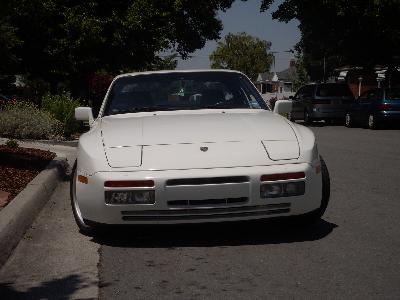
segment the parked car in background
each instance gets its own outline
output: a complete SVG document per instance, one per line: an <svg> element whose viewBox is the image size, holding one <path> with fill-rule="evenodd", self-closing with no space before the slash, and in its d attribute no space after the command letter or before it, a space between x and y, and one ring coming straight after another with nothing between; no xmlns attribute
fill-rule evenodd
<svg viewBox="0 0 400 300"><path fill-rule="evenodd" d="M10 101L10 99L4 95L0 94L0 108L1 108L6 104L7 104L8 101Z"/></svg>
<svg viewBox="0 0 400 300"><path fill-rule="evenodd" d="M400 87L393 88L378 88L370 90L362 94L346 114L345 121L345 127L352 127L357 125L366 126L371 129L376 129L388 123L395 123L400 124Z"/></svg>
<svg viewBox="0 0 400 300"><path fill-rule="evenodd" d="M333 121L334 120L344 120L346 113L355 101L355 99L348 85L343 83L322 83L320 84L309 84L304 86L299 89L295 96L290 98L293 103L292 111L290 116L292 120L303 119L307 124L317 120Z"/></svg>
<svg viewBox="0 0 400 300"><path fill-rule="evenodd" d="M2 105L6 103L6 102L10 100L8 97L1 94L0 95L0 105Z"/></svg>
<svg viewBox="0 0 400 300"><path fill-rule="evenodd" d="M113 82L105 98L98 117L94 120L91 108L87 107L76 108L75 115L78 120L89 121L91 129L80 137L76 162L71 182L71 201L75 219L82 232L88 232L99 224L157 224L219 222L269 218L283 216L302 216L307 222L319 219L327 208L329 197L329 173L318 153L316 140L312 131L301 125L293 124L281 115L291 112L291 101L277 101L273 113L265 104L259 93L247 77L240 72L224 70L200 71L166 71L137 73L120 75Z"/></svg>

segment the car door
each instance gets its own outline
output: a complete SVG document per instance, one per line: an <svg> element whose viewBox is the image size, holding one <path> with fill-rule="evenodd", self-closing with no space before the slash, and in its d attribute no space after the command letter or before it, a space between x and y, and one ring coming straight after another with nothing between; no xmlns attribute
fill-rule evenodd
<svg viewBox="0 0 400 300"><path fill-rule="evenodd" d="M357 99L356 102L353 106L351 110L351 114L354 121L356 122L360 122L362 117L362 110L364 106L361 104L368 101L368 95L369 91L362 93Z"/></svg>
<svg viewBox="0 0 400 300"><path fill-rule="evenodd" d="M313 100L315 97L315 93L316 85L309 85L305 86L304 90L301 96L301 104L302 108L301 113L303 117L304 115L304 111L305 113L306 109L311 116L313 109Z"/></svg>
<svg viewBox="0 0 400 300"><path fill-rule="evenodd" d="M362 122L366 122L368 120L369 114L373 111L373 107L377 100L380 94L379 89L372 89L374 90L367 91L364 97L359 97L361 98L359 104L359 110L358 117L359 115L358 121Z"/></svg>
<svg viewBox="0 0 400 300"><path fill-rule="evenodd" d="M298 90L298 91L294 96L292 99L292 108L291 117L295 119L299 119L303 117L303 106L301 100L301 96L303 93L305 87L303 87Z"/></svg>

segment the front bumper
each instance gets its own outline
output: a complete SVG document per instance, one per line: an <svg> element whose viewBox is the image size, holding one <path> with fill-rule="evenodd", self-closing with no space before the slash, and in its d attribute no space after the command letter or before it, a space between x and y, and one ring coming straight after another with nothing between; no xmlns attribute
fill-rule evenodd
<svg viewBox="0 0 400 300"><path fill-rule="evenodd" d="M77 183L77 199L83 218L89 222L108 224L166 224L189 223L216 222L260 219L281 216L301 215L317 209L320 205L322 194L322 178L309 163L267 166L208 169L156 171L124 172L99 172L89 177L89 184ZM145 180L152 179L155 183L155 204L110 205L105 203L104 196L105 189L104 182L111 180ZM305 194L301 196L274 198L260 198L260 176L266 174L287 173L289 172L304 172L306 176ZM227 177L228 176L244 176L248 178L247 182L211 184L168 185L167 181L171 179L204 178Z"/></svg>

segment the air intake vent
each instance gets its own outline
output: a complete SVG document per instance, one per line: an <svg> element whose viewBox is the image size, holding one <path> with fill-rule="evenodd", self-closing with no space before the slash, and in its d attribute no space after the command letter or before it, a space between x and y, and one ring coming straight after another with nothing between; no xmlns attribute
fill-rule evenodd
<svg viewBox="0 0 400 300"><path fill-rule="evenodd" d="M272 215L286 214L290 212L290 203L281 203L279 204L272 204L257 206L245 206L223 207L207 208L203 207L199 208L177 208L166 210L127 211L121 211L122 216L122 220L127 221L182 221L216 219L216 218L223 219L242 217L260 217Z"/></svg>
<svg viewBox="0 0 400 300"><path fill-rule="evenodd" d="M167 202L169 206L180 206L178 207L187 206L185 207L192 206L216 206L234 204L240 204L245 203L249 200L248 199L247 197L241 197L237 198L233 198L215 199L190 200L172 200Z"/></svg>
<svg viewBox="0 0 400 300"><path fill-rule="evenodd" d="M195 178L175 179L171 179L166 182L167 187L168 186L191 185L196 185L217 184L242 183L246 183L249 182L249 178L246 176L231 176L227 177L221 177L199 178Z"/></svg>

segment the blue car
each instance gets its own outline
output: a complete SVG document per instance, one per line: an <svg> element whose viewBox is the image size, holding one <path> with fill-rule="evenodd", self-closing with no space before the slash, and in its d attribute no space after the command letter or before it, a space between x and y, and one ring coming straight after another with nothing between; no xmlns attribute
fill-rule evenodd
<svg viewBox="0 0 400 300"><path fill-rule="evenodd" d="M0 95L0 108L1 108L9 102L10 100L9 98L1 94Z"/></svg>
<svg viewBox="0 0 400 300"><path fill-rule="evenodd" d="M390 123L395 124L400 124L400 87L395 87L393 88L375 88L364 93L358 98L356 102L346 114L345 119L345 127L364 126L372 129L376 129Z"/></svg>

